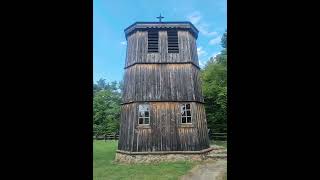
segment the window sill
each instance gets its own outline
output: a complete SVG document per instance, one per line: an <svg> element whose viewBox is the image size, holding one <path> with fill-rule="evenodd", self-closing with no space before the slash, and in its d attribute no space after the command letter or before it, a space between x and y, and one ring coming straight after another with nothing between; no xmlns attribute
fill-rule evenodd
<svg viewBox="0 0 320 180"><path fill-rule="evenodd" d="M194 124L190 123L191 124L180 124L179 127L182 128L194 128L195 127Z"/></svg>
<svg viewBox="0 0 320 180"><path fill-rule="evenodd" d="M150 129L152 127L149 125L141 125L141 124L137 126L137 129Z"/></svg>

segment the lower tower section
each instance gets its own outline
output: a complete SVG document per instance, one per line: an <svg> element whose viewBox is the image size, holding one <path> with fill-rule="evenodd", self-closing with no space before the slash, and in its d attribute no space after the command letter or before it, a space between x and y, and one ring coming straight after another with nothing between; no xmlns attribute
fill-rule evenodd
<svg viewBox="0 0 320 180"><path fill-rule="evenodd" d="M141 103L135 102L122 105L121 121L119 142L118 146L117 159L128 159L134 162L134 158L122 158L127 156L148 155L162 156L165 161L168 157L163 155L176 155L180 160L185 159L184 157L190 155L191 160L202 159L202 155L206 153L209 147L209 141L207 131L207 124L205 115L204 104L197 102L143 102Z"/></svg>

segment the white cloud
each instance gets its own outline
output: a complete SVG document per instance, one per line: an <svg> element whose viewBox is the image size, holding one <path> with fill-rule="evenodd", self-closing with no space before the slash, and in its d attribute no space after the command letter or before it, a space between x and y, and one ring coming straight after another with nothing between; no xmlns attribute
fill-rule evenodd
<svg viewBox="0 0 320 180"><path fill-rule="evenodd" d="M127 42L125 41L119 42L123 45L127 45Z"/></svg>
<svg viewBox="0 0 320 180"><path fill-rule="evenodd" d="M217 52L213 53L210 57L213 57L215 59L217 55L218 55L222 52Z"/></svg>
<svg viewBox="0 0 320 180"><path fill-rule="evenodd" d="M208 25L204 23L200 23L202 24L198 24L197 27L200 32L201 33L206 36L214 36L218 35L218 33L214 31L211 31L211 33L208 29Z"/></svg>
<svg viewBox="0 0 320 180"><path fill-rule="evenodd" d="M210 40L209 43L211 45L216 45L220 43L221 41L221 36L217 36L217 37Z"/></svg>
<svg viewBox="0 0 320 180"><path fill-rule="evenodd" d="M202 56L206 56L208 53L204 50L203 49L201 46L197 48L197 52L199 57Z"/></svg>
<svg viewBox="0 0 320 180"><path fill-rule="evenodd" d="M187 15L187 19L193 23L194 24L198 24L200 20L202 17L200 14L200 12L196 11L192 13L188 16Z"/></svg>
<svg viewBox="0 0 320 180"><path fill-rule="evenodd" d="M209 56L201 57L203 58L199 60L199 62L200 68L204 68L208 61L209 60L211 59L211 56L214 60L215 61L217 56L218 54L219 56L220 52L215 52L213 53Z"/></svg>
<svg viewBox="0 0 320 180"><path fill-rule="evenodd" d="M205 65L205 62L204 62L200 60L199 59L199 64L202 69Z"/></svg>
<svg viewBox="0 0 320 180"><path fill-rule="evenodd" d="M201 14L199 13L201 12L196 11L187 16L187 19L195 25L199 31L201 33L206 36L214 36L218 35L218 33L214 31L209 31L209 25L205 22L204 22Z"/></svg>

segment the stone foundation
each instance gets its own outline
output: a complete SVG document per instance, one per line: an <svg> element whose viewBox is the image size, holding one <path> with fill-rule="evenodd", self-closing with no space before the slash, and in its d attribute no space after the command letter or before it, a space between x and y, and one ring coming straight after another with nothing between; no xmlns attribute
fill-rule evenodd
<svg viewBox="0 0 320 180"><path fill-rule="evenodd" d="M215 148L210 148L200 151L181 151L153 152L130 152L117 150L115 161L121 163L152 163L165 162L186 161L201 161L207 159L207 155Z"/></svg>

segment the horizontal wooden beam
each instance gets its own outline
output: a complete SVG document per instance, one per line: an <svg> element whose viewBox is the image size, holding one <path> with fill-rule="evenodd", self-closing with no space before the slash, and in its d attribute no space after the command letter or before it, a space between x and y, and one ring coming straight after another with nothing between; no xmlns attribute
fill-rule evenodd
<svg viewBox="0 0 320 180"><path fill-rule="evenodd" d="M205 104L205 102L199 101L191 101L185 100L177 101L173 101L165 100L167 101L157 100L149 100L147 101L136 101L122 102L121 105L129 104L134 103L141 103L156 102L170 102L168 103L173 102L184 103L189 102L193 102L198 103Z"/></svg>
<svg viewBox="0 0 320 180"><path fill-rule="evenodd" d="M149 62L148 63L138 62L132 64L125 67L124 69L126 69L133 66L137 64L191 64L196 67L196 68L200 70L200 67L193 62L189 61L190 62L159 62L155 63Z"/></svg>
<svg viewBox="0 0 320 180"><path fill-rule="evenodd" d="M133 33L137 31L151 31L149 30L156 31L164 30L168 31L173 30L177 31L182 30L186 30L192 33L192 34L196 39L197 37L199 32L192 23L188 22L159 22L136 22L124 30L125 32L126 39Z"/></svg>
<svg viewBox="0 0 320 180"><path fill-rule="evenodd" d="M118 150L115 152L119 153L131 155L157 155L174 154L202 154L207 153L213 150L218 149L214 147L212 147L199 151L162 151L140 152L133 152Z"/></svg>

